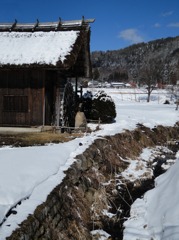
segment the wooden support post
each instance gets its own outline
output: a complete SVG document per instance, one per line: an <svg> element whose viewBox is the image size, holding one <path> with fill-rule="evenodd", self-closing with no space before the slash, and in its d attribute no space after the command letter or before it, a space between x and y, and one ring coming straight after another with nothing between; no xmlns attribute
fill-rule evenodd
<svg viewBox="0 0 179 240"><path fill-rule="evenodd" d="M77 100L78 87L78 78L76 76L75 83L75 97Z"/></svg>
<svg viewBox="0 0 179 240"><path fill-rule="evenodd" d="M45 124L45 79L43 79L43 83L42 96L42 104L43 102L42 107L42 115L43 113L42 120L42 125L44 128Z"/></svg>
<svg viewBox="0 0 179 240"><path fill-rule="evenodd" d="M60 90L58 86L56 89L56 101L55 105L56 113L56 124L57 130L59 128L60 116Z"/></svg>
<svg viewBox="0 0 179 240"><path fill-rule="evenodd" d="M80 86L80 96L82 99L83 88L84 87Z"/></svg>

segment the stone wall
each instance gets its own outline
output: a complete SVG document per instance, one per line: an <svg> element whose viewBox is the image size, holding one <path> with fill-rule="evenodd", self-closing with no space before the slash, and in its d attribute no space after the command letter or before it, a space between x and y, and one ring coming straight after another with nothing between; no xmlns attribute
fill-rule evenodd
<svg viewBox="0 0 179 240"><path fill-rule="evenodd" d="M88 240L93 239L89 231L96 229L103 229L109 232L113 229L113 239L121 239L123 221L122 216L116 214L114 218L110 218L103 214L104 208L112 213L119 211L119 206L125 203L119 203L119 196L116 187L116 180L115 176L126 168L129 164L123 160L129 158L133 159L139 155L144 147L159 145L164 145L168 140L179 139L179 133L178 129L179 123L172 127L165 127L161 126L151 129L140 125L133 131L128 131L112 136L108 136L98 139L82 154L76 157L77 161L66 172L66 176L61 184L56 187L48 196L46 202L37 207L33 215L31 215L13 232L11 236L6 239L11 240L35 240L39 239L44 240L68 240ZM133 191L133 186L131 186L130 191Z"/></svg>

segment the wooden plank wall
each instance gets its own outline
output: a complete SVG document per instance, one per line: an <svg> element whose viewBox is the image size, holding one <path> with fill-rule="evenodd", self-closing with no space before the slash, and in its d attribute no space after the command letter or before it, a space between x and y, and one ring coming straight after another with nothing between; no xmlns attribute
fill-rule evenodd
<svg viewBox="0 0 179 240"><path fill-rule="evenodd" d="M42 125L42 97L43 81L44 75L43 71L30 69L26 69L24 70L0 70L0 126L23 126L38 125ZM18 111L9 111L4 104L3 100L5 96L28 96L28 110L20 112Z"/></svg>

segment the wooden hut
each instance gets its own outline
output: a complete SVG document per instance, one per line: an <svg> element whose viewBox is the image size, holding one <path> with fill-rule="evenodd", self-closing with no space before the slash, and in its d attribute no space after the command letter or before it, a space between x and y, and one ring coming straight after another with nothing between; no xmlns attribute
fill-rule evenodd
<svg viewBox="0 0 179 240"><path fill-rule="evenodd" d="M21 24L16 21L12 24L0 24L0 126L39 126L50 125L61 126L64 117L68 120L67 111L67 106L72 104L67 102L73 99L68 92L67 79L71 78L75 78L77 83L79 77L91 78L90 49L90 23L94 22L94 19L85 20L83 17L82 20L70 21L61 21L61 19L57 22L40 23L38 20L35 24Z"/></svg>

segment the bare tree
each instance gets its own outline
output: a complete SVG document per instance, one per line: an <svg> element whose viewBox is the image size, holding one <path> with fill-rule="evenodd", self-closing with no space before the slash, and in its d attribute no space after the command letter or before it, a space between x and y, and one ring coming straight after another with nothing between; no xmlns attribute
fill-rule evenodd
<svg viewBox="0 0 179 240"><path fill-rule="evenodd" d="M142 68L140 69L140 73L141 79L146 86L147 84L146 90L147 88L147 102L151 101L150 100L150 97L152 92L155 88L157 83L159 83L161 80L161 61L156 59L150 59L148 60L144 63Z"/></svg>
<svg viewBox="0 0 179 240"><path fill-rule="evenodd" d="M175 85L168 85L167 90L168 94L170 94L170 101L174 101L174 102L176 105L176 110L178 110L179 104L179 80L177 80Z"/></svg>

